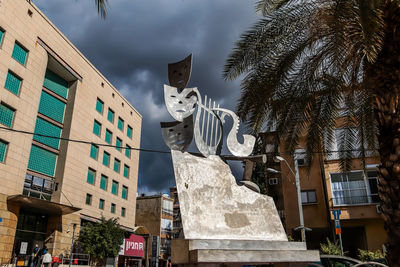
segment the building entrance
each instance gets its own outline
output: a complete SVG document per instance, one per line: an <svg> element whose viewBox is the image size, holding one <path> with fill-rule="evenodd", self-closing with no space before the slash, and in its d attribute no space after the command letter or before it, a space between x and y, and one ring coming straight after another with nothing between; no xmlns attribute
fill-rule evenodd
<svg viewBox="0 0 400 267"><path fill-rule="evenodd" d="M45 242L47 226L48 217L49 216L22 209L21 209L19 214L14 245L14 254L17 258L17 266L30 266L32 261L31 256L36 244L38 244L39 248L43 248Z"/></svg>

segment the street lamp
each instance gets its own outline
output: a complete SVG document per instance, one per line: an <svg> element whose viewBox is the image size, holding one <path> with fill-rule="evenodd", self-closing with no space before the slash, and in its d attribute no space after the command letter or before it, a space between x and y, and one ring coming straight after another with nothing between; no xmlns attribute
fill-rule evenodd
<svg viewBox="0 0 400 267"><path fill-rule="evenodd" d="M297 161L294 158L295 172L292 169L288 163L287 160L280 156L275 156L274 159L275 162L285 162L285 163L293 175L294 175L296 182L295 186L296 184L298 203L299 216L300 222L300 226L295 228L294 230L301 230L301 238L302 242L306 242L305 232L306 230L311 231L311 229L304 226L304 220L302 206L301 196L300 185L300 181ZM267 170L275 173L280 171L278 171L270 168L267 168Z"/></svg>

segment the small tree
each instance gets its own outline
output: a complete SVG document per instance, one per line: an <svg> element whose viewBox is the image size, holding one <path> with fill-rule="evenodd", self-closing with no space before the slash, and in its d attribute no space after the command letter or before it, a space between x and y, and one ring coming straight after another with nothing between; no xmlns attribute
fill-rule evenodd
<svg viewBox="0 0 400 267"><path fill-rule="evenodd" d="M322 243L320 244L320 248L321 254L330 255L341 255L341 250L340 246L337 241L335 242L334 243L329 240L329 238L326 238L327 242L326 244Z"/></svg>
<svg viewBox="0 0 400 267"><path fill-rule="evenodd" d="M118 254L124 238L125 231L120 228L118 222L118 218L111 218L107 220L103 217L102 217L99 223L88 223L84 225L81 229L78 240L79 244L84 251L90 255L94 262L98 263L102 263L108 257L116 257Z"/></svg>

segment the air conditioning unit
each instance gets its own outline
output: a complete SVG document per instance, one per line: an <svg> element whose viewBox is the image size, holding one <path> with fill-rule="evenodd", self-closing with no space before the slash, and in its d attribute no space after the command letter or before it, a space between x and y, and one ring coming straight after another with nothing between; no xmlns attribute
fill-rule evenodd
<svg viewBox="0 0 400 267"><path fill-rule="evenodd" d="M305 166L307 166L306 156L305 151L306 153L305 149L296 149L295 152L294 157L296 161L298 166L300 167Z"/></svg>
<svg viewBox="0 0 400 267"><path fill-rule="evenodd" d="M307 166L307 163L305 158L300 158L296 160L298 165L298 166L302 167L303 166Z"/></svg>
<svg viewBox="0 0 400 267"><path fill-rule="evenodd" d="M269 185L277 185L278 183L278 178L269 178L268 183L269 181Z"/></svg>
<svg viewBox="0 0 400 267"><path fill-rule="evenodd" d="M382 213L382 209L380 204L376 205L376 211L379 215L380 214Z"/></svg>

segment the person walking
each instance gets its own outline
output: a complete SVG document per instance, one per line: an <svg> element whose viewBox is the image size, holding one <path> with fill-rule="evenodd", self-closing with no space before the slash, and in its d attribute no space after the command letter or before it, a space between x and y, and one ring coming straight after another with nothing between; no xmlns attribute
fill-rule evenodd
<svg viewBox="0 0 400 267"><path fill-rule="evenodd" d="M51 267L52 257L50 253L46 250L44 255L43 256L43 263L44 267Z"/></svg>
<svg viewBox="0 0 400 267"><path fill-rule="evenodd" d="M33 259L31 267L36 267L36 266L38 262L40 249L38 245L39 244L35 244L35 248L33 250Z"/></svg>

